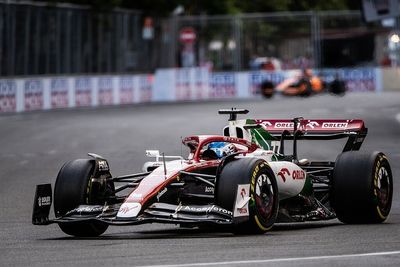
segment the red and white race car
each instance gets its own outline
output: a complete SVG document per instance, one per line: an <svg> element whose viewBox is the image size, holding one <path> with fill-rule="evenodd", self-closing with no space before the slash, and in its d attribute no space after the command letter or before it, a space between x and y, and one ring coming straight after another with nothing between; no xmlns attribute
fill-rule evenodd
<svg viewBox="0 0 400 267"><path fill-rule="evenodd" d="M339 79L338 75L335 76L332 81L328 82L320 77L314 75L311 69L304 69L300 72L296 72L292 77L288 77L280 83L276 84L269 80L264 80L260 85L260 92L263 97L267 98L271 98L274 94L278 93L287 96L299 96L306 97L314 95L328 92L335 95L344 95L346 91L346 83L342 80Z"/></svg>
<svg viewBox="0 0 400 267"><path fill-rule="evenodd" d="M89 154L92 159L79 159L66 163L60 170L55 183L54 194L55 219L48 219L53 199L51 184L37 185L32 221L36 225L46 225L56 222L64 233L75 236L98 236L105 232L109 225L133 225L156 222L178 224L184 226L221 225L236 233L265 233L277 222L299 222L331 219L336 218L345 223L379 223L385 221L390 211L393 191L391 167L385 155L380 152L367 153L358 151L367 133L362 120L309 120L301 118L290 120L259 120L253 119L237 120L237 114L246 114L248 110L232 109L218 112L230 116L229 123L223 130L223 136L209 135L191 136L183 139L183 143L190 150L187 158L176 156L166 156L155 150L146 151L147 156L156 158L144 165L144 172L116 177L112 177L107 159L95 154ZM302 140L329 140L347 138L343 151L334 162L299 159L297 155L297 141ZM292 140L293 146L292 153L286 155L284 147L286 140Z"/></svg>

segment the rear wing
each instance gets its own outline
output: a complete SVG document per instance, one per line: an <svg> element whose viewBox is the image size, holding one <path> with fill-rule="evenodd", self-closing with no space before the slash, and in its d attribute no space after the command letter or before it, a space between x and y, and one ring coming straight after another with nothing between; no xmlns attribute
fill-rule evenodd
<svg viewBox="0 0 400 267"><path fill-rule="evenodd" d="M366 129L363 121L358 119L354 120L314 120L297 118L290 120L254 120L256 124L262 126L266 130L272 134L282 134L285 130L292 133L296 130L301 130L305 133L313 135L318 134L324 135L329 134L333 134L355 132L361 132Z"/></svg>
<svg viewBox="0 0 400 267"><path fill-rule="evenodd" d="M331 140L345 138L349 137L342 151L359 150L367 134L368 130L365 126L364 121L359 119L339 120L329 120L295 118L291 120L276 120L260 119L252 120L253 125L247 125L247 127L254 127L258 128L260 127L275 137L281 139L281 141L286 140Z"/></svg>
<svg viewBox="0 0 400 267"><path fill-rule="evenodd" d="M224 136L238 137L243 138L249 141L254 142L264 149L270 149L273 142L280 140L279 154L283 154L284 146L284 140L294 140L294 153L297 149L296 144L296 140L331 140L344 138L348 138L343 151L359 150L367 134L368 130L365 126L363 120L357 119L340 120L334 119L306 119L299 117L290 120L272 119L255 119L237 120L237 114L247 114L249 110L232 108L228 109L219 110L219 114L226 114L230 115L229 120L229 124L224 129Z"/></svg>

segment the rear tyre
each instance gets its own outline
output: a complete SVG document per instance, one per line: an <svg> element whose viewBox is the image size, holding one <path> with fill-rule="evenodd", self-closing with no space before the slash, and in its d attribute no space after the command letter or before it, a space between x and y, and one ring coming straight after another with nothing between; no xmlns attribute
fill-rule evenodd
<svg viewBox="0 0 400 267"><path fill-rule="evenodd" d="M78 159L69 162L64 165L59 172L56 180L54 192L54 211L56 216L59 217L65 215L68 211L72 210L80 205L101 205L105 203L104 197L99 198L99 194L98 189L92 190L91 184L91 179L94 172L95 164L95 160L83 159ZM59 223L59 226L63 232L69 235L81 237L91 237L98 236L107 231L108 225L104 223L94 221L92 222ZM109 187L113 185L108 185Z"/></svg>
<svg viewBox="0 0 400 267"><path fill-rule="evenodd" d="M345 95L346 91L346 87L345 82L337 79L336 79L329 85L329 89L330 93L336 95L341 96Z"/></svg>
<svg viewBox="0 0 400 267"><path fill-rule="evenodd" d="M227 210L234 211L238 187L238 185L250 185L250 190L249 195L250 199L248 204L249 212L248 219L234 225L233 232L244 234L262 234L269 230L273 225L277 217L279 201L278 196L278 190L275 177L267 162L263 160L255 158L243 158L233 160L227 163L223 168L217 180L216 189L216 204Z"/></svg>
<svg viewBox="0 0 400 267"><path fill-rule="evenodd" d="M356 151L345 152L339 155L336 161L333 176L331 191L331 204L334 209L339 220L345 223L380 223L386 220L391 208L393 189L393 179L391 169L387 157L381 152L368 153Z"/></svg>
<svg viewBox="0 0 400 267"><path fill-rule="evenodd" d="M268 99L272 97L274 94L274 85L271 81L267 80L266 80L262 82L260 86L260 90L263 97Z"/></svg>
<svg viewBox="0 0 400 267"><path fill-rule="evenodd" d="M302 79L299 83L298 87L299 91L298 95L302 97L307 97L312 95L313 93L311 82L310 83L309 79Z"/></svg>

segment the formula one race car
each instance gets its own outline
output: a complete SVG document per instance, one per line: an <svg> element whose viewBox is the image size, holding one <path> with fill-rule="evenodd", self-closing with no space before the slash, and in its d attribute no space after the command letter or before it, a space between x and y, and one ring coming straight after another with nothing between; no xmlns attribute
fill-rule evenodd
<svg viewBox="0 0 400 267"><path fill-rule="evenodd" d="M337 95L344 95L346 91L346 84L336 76L331 82L323 81L322 78L317 76L313 74L312 70L308 69L304 69L301 74L295 75L284 80L280 83L275 85L272 81L268 80L264 80L260 85L260 89L261 95L267 98L271 98L275 94L279 93L285 96L300 96L305 97L326 92Z"/></svg>
<svg viewBox="0 0 400 267"><path fill-rule="evenodd" d="M246 114L248 110L232 109L218 112L230 116L228 125L223 130L223 136L192 136L184 138L182 142L190 151L186 159L179 156L166 156L155 150L146 151L148 157L155 157L155 161L144 164L144 172L116 177L112 177L107 159L95 154L89 154L93 159L79 159L68 162L59 170L54 190L54 219L48 219L53 198L51 184L37 185L32 221L36 225L47 225L56 222L64 233L75 236L98 236L105 232L109 225L133 225L156 222L178 224L182 226L220 225L224 228L235 233L264 233L277 222L297 222L327 220L336 218L345 223L380 223L386 220L391 208L393 190L392 173L387 157L381 152L366 153L358 151L367 133L363 120L309 120L301 118L290 120L237 120L237 114ZM334 162L300 160L297 155L297 141L302 140L329 140L347 138L343 151ZM292 139L293 153L285 154L285 143ZM115 187L117 183L123 185Z"/></svg>

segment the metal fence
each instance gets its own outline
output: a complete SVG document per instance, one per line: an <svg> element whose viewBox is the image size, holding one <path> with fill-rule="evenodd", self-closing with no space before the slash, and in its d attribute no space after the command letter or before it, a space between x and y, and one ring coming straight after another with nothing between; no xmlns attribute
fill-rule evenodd
<svg viewBox="0 0 400 267"><path fill-rule="evenodd" d="M359 11L329 11L327 12L289 12L262 14L247 14L235 16L214 16L178 17L168 20L175 27L170 27L172 38L178 42L172 61L181 67L184 45L178 43L180 29L190 27L197 33L197 40L194 50L196 65L210 65L216 70L240 70L256 68L279 68L286 69L306 67L338 67L369 66L378 64L383 57L387 44L387 38L391 28L384 28L380 22L365 24Z"/></svg>
<svg viewBox="0 0 400 267"><path fill-rule="evenodd" d="M70 5L63 5L53 6L45 4L18 2L11 3L7 2L0 2L0 75L24 75L78 73L93 73L116 72L141 71L149 66L140 64L142 47L140 13L127 10L116 10L106 13L96 13L86 7Z"/></svg>
<svg viewBox="0 0 400 267"><path fill-rule="evenodd" d="M154 38L143 39L143 19L140 12L128 10L114 10L106 13L96 12L86 6L41 4L36 2L0 1L0 76L55 74L114 73L151 72L160 67L208 66L215 70L243 70L265 68L276 68L287 69L303 67L344 67L377 65L384 56L387 36L391 28L385 28L378 24L364 24L359 11L338 12L292 12L261 14L246 14L235 16L173 16L165 19L153 18ZM180 41L180 33L183 28L190 28L196 33L196 39L190 44Z"/></svg>

